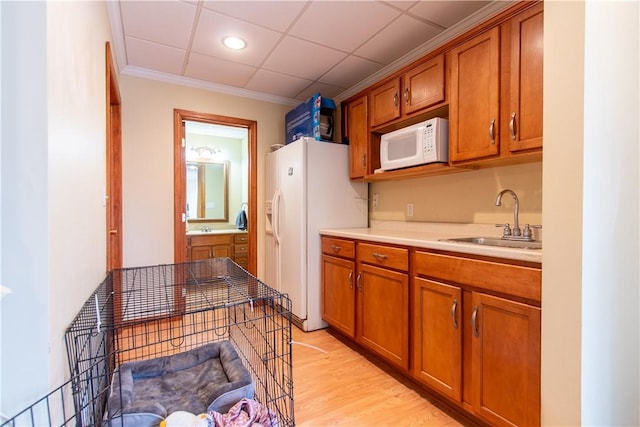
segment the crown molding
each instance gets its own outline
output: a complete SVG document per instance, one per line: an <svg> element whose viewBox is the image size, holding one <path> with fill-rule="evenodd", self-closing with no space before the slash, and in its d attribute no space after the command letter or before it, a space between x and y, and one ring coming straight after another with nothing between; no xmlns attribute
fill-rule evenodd
<svg viewBox="0 0 640 427"><path fill-rule="evenodd" d="M225 94L283 105L296 106L300 104L300 100L293 99L251 90L223 85L171 74L154 71L138 67L131 66L127 66L121 69L121 74L153 80L183 86L219 93Z"/></svg>

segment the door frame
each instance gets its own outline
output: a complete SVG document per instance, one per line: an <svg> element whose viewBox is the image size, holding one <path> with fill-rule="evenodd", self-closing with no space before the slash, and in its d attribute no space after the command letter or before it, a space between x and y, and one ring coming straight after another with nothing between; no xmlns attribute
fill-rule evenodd
<svg viewBox="0 0 640 427"><path fill-rule="evenodd" d="M247 129L248 135L248 225L247 229L248 235L248 263L247 270L255 275L257 271L257 128L257 121L224 116L178 109L174 109L174 255L175 263L187 262L186 220L184 220L186 201L186 151L183 143L184 135L184 121L192 121Z"/></svg>
<svg viewBox="0 0 640 427"><path fill-rule="evenodd" d="M106 216L106 270L110 271L122 267L123 260L122 251L123 246L122 225L122 160L121 139L122 131L121 108L121 99L117 77L112 55L110 43L106 41L106 68L106 183L105 194Z"/></svg>

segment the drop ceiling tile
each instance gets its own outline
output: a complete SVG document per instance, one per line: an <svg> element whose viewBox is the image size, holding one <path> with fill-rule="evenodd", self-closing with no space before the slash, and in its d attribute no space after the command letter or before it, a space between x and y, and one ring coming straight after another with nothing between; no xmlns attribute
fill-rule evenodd
<svg viewBox="0 0 640 427"><path fill-rule="evenodd" d="M424 43L425 40L434 37L443 30L406 15L403 15L388 26L383 29L370 40L354 52L356 54L384 64L389 64L399 57L404 55Z"/></svg>
<svg viewBox="0 0 640 427"><path fill-rule="evenodd" d="M384 1L384 3L393 7L395 7L404 11L408 10L411 7L417 3L417 1Z"/></svg>
<svg viewBox="0 0 640 427"><path fill-rule="evenodd" d="M246 65L257 66L263 62L266 56L270 52L281 37L280 33L273 31L210 11L203 9L197 26L192 49L196 52L241 63ZM246 48L240 51L234 51L227 48L222 44L222 38L229 35L233 35L243 38L247 44Z"/></svg>
<svg viewBox="0 0 640 427"><path fill-rule="evenodd" d="M301 91L311 83L312 81L267 70L262 69L255 73L255 74L247 84L246 89L272 94L285 97L293 98Z"/></svg>
<svg viewBox="0 0 640 427"><path fill-rule="evenodd" d="M177 75L181 75L182 73L186 52L185 50L175 48L130 37L125 37L128 58L127 63L129 65Z"/></svg>
<svg viewBox="0 0 640 427"><path fill-rule="evenodd" d="M192 52L189 57L189 61L186 68L185 76L190 78L199 79L210 82L239 87L244 87L251 77L256 71L255 67L234 63L226 60L212 57Z"/></svg>
<svg viewBox="0 0 640 427"><path fill-rule="evenodd" d="M120 1L124 35L184 49L188 47L196 11L196 6L183 2L151 1Z"/></svg>
<svg viewBox="0 0 640 427"><path fill-rule="evenodd" d="M266 69L311 80L315 80L326 72L341 60L346 57L345 53L292 37L287 37L280 42L275 50L267 59L263 65Z"/></svg>
<svg viewBox="0 0 640 427"><path fill-rule="evenodd" d="M354 55L350 55L330 70L320 78L320 82L344 88L348 88L358 83L366 77L381 69L383 65Z"/></svg>
<svg viewBox="0 0 640 427"><path fill-rule="evenodd" d="M442 26L448 28L492 2L490 1L421 1L408 10L409 12Z"/></svg>
<svg viewBox="0 0 640 427"><path fill-rule="evenodd" d="M202 7L236 18L261 26L278 31L282 32L286 31L306 4L308 3L304 1L209 1L205 0Z"/></svg>
<svg viewBox="0 0 640 427"><path fill-rule="evenodd" d="M350 53L369 39L377 32L398 16L401 12L383 3L367 1L317 1L311 3L291 29L290 34Z"/></svg>

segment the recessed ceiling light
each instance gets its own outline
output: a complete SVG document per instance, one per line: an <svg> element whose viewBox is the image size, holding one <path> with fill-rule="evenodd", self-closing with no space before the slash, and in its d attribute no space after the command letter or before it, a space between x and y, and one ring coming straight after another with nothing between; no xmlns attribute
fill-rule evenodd
<svg viewBox="0 0 640 427"><path fill-rule="evenodd" d="M227 47L234 50L240 50L245 48L246 46L246 42L242 39L238 37L232 36L228 36L223 39L223 44Z"/></svg>

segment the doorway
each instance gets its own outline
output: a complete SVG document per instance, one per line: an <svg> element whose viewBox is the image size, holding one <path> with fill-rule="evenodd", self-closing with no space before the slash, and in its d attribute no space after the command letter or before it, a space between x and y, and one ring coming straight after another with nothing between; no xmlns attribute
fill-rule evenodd
<svg viewBox="0 0 640 427"><path fill-rule="evenodd" d="M106 251L107 257L105 270L109 271L122 267L122 164L121 141L121 99L111 51L110 43L106 41L106 166L106 190L105 188L107 246Z"/></svg>
<svg viewBox="0 0 640 427"><path fill-rule="evenodd" d="M188 197L187 192L187 151L186 130L187 122L190 126L207 125L213 125L236 129L246 130L247 172L246 187L243 192L248 198L227 207L231 213L235 214L236 210L243 209L246 213L247 222L248 252L247 270L254 275L257 271L257 138L257 122L250 120L197 112L175 109L174 114L174 256L176 264L188 261L187 252L187 223L188 217L187 206ZM188 209L193 211L193 205Z"/></svg>

